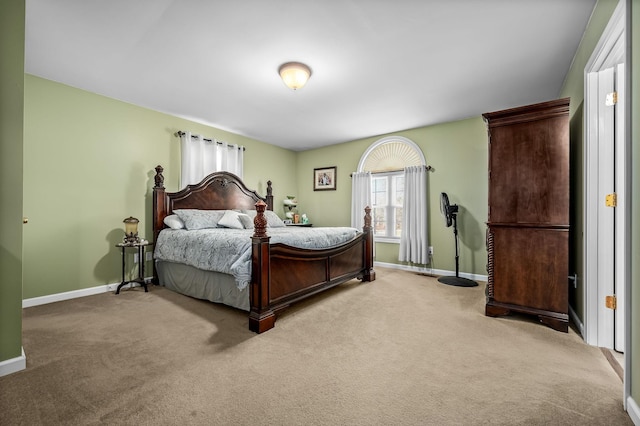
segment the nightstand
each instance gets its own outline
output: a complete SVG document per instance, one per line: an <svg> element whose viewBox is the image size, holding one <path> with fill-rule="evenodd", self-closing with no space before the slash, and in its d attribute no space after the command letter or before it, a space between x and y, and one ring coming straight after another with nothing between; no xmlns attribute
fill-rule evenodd
<svg viewBox="0 0 640 426"><path fill-rule="evenodd" d="M120 290L125 284L134 283L138 283L144 288L145 292L148 292L147 284L144 275L145 253L146 247L152 246L153 242L142 240L140 242L134 243L120 243L116 244L116 247L120 247L122 251L122 281L118 286L115 294L119 294ZM138 257L138 277L132 280L126 280L125 275L125 256L127 248L136 248Z"/></svg>

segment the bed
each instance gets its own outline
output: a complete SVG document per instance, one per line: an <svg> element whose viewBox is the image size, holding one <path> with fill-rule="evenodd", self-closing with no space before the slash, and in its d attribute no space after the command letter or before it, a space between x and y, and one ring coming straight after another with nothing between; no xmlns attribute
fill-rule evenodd
<svg viewBox="0 0 640 426"><path fill-rule="evenodd" d="M366 207L364 213L365 224L361 231L350 228L336 228L334 233L342 235L326 237L321 248L309 247L315 244L313 235L326 228L281 227L274 222L273 199L271 181L267 182L266 197L261 197L256 191L248 189L237 175L226 172L214 172L197 184L188 186L177 192L167 192L164 186L163 167L158 165L156 171L153 193L153 212L154 256L153 282L190 296L226 304L249 312L249 329L259 334L274 327L277 314L290 305L334 286L357 278L365 282L376 280L373 265L373 231L371 225L370 207ZM249 270L235 271L236 261L227 261L230 270L214 271L199 267L197 262L172 259L165 253L172 250L177 253L190 252L189 257L218 259L222 249L202 248L194 243L180 243L182 248L166 249L168 241L193 232L172 224L177 215L188 220L191 215L209 215L236 216L245 223L247 215L254 220L241 229L205 229L197 239L215 241L234 233L241 237L235 243L227 243L230 252L240 251L241 259L237 261L243 267L247 262ZM248 274L246 286L242 286L237 277Z"/></svg>

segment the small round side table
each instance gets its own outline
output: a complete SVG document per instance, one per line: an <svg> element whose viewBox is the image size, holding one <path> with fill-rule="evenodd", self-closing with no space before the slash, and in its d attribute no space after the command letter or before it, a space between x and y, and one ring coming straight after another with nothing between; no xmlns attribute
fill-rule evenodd
<svg viewBox="0 0 640 426"><path fill-rule="evenodd" d="M144 276L145 252L145 248L153 245L153 242L142 240L138 242L129 243L123 242L116 244L116 247L120 247L122 251L122 281L118 286L115 294L119 294L120 290L125 284L134 283L139 283L144 288L145 292L148 292L147 284ZM137 248L138 252L138 277L131 280L126 280L125 275L125 254L127 248Z"/></svg>

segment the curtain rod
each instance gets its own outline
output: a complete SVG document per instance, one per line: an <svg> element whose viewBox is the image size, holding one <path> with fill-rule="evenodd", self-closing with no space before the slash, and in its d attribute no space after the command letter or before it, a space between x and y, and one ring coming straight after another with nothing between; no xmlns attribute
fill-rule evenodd
<svg viewBox="0 0 640 426"><path fill-rule="evenodd" d="M371 172L372 174L381 173L390 173L404 171L404 169L398 169L396 170L388 170L377 172ZM433 171L435 170L432 166L428 165L426 165L424 166L427 171ZM351 178L353 175L353 173L351 173L350 176Z"/></svg>
<svg viewBox="0 0 640 426"><path fill-rule="evenodd" d="M218 144L222 145L223 143L223 142L213 139L203 138L204 141L211 142L215 142ZM179 131L175 134L180 137L181 137L186 134L186 133L182 131ZM197 135L191 135L192 138L197 138ZM242 147L242 150L244 151L247 149L244 147ZM239 149L240 149L239 145L238 148Z"/></svg>

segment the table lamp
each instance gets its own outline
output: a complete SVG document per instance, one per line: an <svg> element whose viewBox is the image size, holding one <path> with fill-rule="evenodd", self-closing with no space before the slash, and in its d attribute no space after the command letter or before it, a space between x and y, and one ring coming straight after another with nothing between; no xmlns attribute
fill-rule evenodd
<svg viewBox="0 0 640 426"><path fill-rule="evenodd" d="M140 239L138 236L138 226L139 220L131 216L123 220L125 227L125 235L123 241L124 243L129 244L139 243Z"/></svg>

